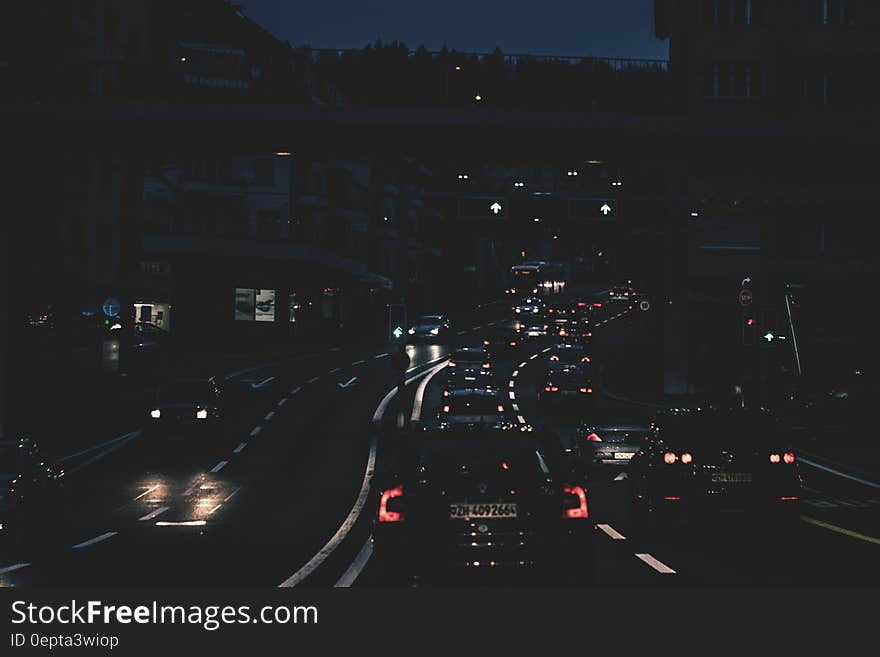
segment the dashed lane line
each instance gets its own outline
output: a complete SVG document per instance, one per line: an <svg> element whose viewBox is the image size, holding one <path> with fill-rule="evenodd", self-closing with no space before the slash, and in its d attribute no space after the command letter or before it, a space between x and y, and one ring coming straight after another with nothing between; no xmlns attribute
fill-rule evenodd
<svg viewBox="0 0 880 657"><path fill-rule="evenodd" d="M249 433L250 437L255 437L260 434L262 430L262 426L257 426L252 429L253 430Z"/></svg>
<svg viewBox="0 0 880 657"><path fill-rule="evenodd" d="M614 540L626 540L626 537L620 533L608 524L598 524L597 528L604 532L607 535Z"/></svg>
<svg viewBox="0 0 880 657"><path fill-rule="evenodd" d="M137 519L140 521L145 521L150 520L156 517L169 510L169 507L160 507Z"/></svg>
<svg viewBox="0 0 880 657"><path fill-rule="evenodd" d="M637 553L635 556L661 574L676 574L676 571L660 561L648 553Z"/></svg>
<svg viewBox="0 0 880 657"><path fill-rule="evenodd" d="M228 461L224 460L222 461L221 461L210 470L210 473L214 474L218 472L224 468L228 463Z"/></svg>
<svg viewBox="0 0 880 657"><path fill-rule="evenodd" d="M247 444L248 443L242 442L232 451L237 454L241 452L242 450L246 448Z"/></svg>
<svg viewBox="0 0 880 657"><path fill-rule="evenodd" d="M74 549L81 549L98 543L106 540L115 536L118 532L114 531L110 531L88 540L76 544L71 547Z"/></svg>

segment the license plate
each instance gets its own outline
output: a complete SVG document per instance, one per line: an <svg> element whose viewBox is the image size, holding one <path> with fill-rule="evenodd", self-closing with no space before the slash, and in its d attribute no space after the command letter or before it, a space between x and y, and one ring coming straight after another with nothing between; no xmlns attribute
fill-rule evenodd
<svg viewBox="0 0 880 657"><path fill-rule="evenodd" d="M615 452L614 457L617 460L628 460L633 457L633 453L629 452Z"/></svg>
<svg viewBox="0 0 880 657"><path fill-rule="evenodd" d="M455 503L450 505L450 519L474 519L497 518L517 518L517 505L514 503Z"/></svg>
<svg viewBox="0 0 880 657"><path fill-rule="evenodd" d="M711 476L711 481L718 483L747 483L752 482L752 473L713 473Z"/></svg>

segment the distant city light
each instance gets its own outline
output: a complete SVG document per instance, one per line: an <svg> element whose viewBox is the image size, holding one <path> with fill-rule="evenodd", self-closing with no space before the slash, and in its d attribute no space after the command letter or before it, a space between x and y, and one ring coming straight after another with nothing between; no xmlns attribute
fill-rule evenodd
<svg viewBox="0 0 880 657"><path fill-rule="evenodd" d="M538 217L534 217L533 221L537 223L538 222L540 221L540 218Z"/></svg>
<svg viewBox="0 0 880 657"><path fill-rule="evenodd" d="M515 181L517 182L514 182L514 187L524 187L524 182L519 181Z"/></svg>
<svg viewBox="0 0 880 657"><path fill-rule="evenodd" d="M276 156L281 157L289 157L291 154L291 152L285 151L279 151L275 153Z"/></svg>
<svg viewBox="0 0 880 657"><path fill-rule="evenodd" d="M478 94L474 96L475 101L480 102L482 99L481 95Z"/></svg>
<svg viewBox="0 0 880 657"><path fill-rule="evenodd" d="M612 183L610 184L615 187L620 187L623 185L622 181L618 180L610 182Z"/></svg>
<svg viewBox="0 0 880 657"><path fill-rule="evenodd" d="M455 65L454 70L459 71L460 71L462 67L459 65Z"/></svg>
<svg viewBox="0 0 880 657"><path fill-rule="evenodd" d="M695 211L693 211L689 214L693 218L698 218L699 216L699 212Z"/></svg>
<svg viewBox="0 0 880 657"><path fill-rule="evenodd" d="M182 63L187 61L186 57L184 56L180 58L180 62L182 62Z"/></svg>

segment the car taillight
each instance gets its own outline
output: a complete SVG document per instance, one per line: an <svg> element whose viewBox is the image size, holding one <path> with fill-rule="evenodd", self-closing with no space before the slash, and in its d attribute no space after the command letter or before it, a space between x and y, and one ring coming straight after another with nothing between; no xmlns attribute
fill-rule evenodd
<svg viewBox="0 0 880 657"><path fill-rule="evenodd" d="M586 306L586 303L584 302L578 302L577 305L577 307L582 308Z"/></svg>
<svg viewBox="0 0 880 657"><path fill-rule="evenodd" d="M554 354L550 356L550 360L553 361L558 361L560 360L559 356Z"/></svg>
<svg viewBox="0 0 880 657"><path fill-rule="evenodd" d="M589 357L582 357L581 360L582 363L589 363L591 362Z"/></svg>
<svg viewBox="0 0 880 657"><path fill-rule="evenodd" d="M488 340L484 340L483 343L484 346L488 346L490 345L490 341Z"/></svg>
<svg viewBox="0 0 880 657"><path fill-rule="evenodd" d="M788 452L783 455L783 459L785 463L789 464L794 463L796 459L795 454L791 452Z"/></svg>
<svg viewBox="0 0 880 657"><path fill-rule="evenodd" d="M592 337L592 333L590 332L584 332L586 333L582 333L582 337Z"/></svg>
<svg viewBox="0 0 880 657"><path fill-rule="evenodd" d="M450 367L455 367L457 362L449 360L448 365Z"/></svg>
<svg viewBox="0 0 880 657"><path fill-rule="evenodd" d="M564 330L560 330L559 335L562 337L568 337L568 332L563 329Z"/></svg>
<svg viewBox="0 0 880 657"><path fill-rule="evenodd" d="M549 386L545 386L545 391L550 392L554 392L558 391L558 387L556 386L551 386L547 385Z"/></svg>
<svg viewBox="0 0 880 657"><path fill-rule="evenodd" d="M586 436L586 440L590 442L602 442L602 440L598 435L594 433L591 433Z"/></svg>
<svg viewBox="0 0 880 657"><path fill-rule="evenodd" d="M442 412L447 413L451 412L450 411L450 406L448 405L444 405L442 408Z"/></svg>
<svg viewBox="0 0 880 657"><path fill-rule="evenodd" d="M580 390L581 393L592 394L593 390L592 388L588 387L584 387L580 388Z"/></svg>
<svg viewBox="0 0 880 657"><path fill-rule="evenodd" d="M693 457L691 453L686 453L681 454L681 462L684 464L689 464L693 461Z"/></svg>
<svg viewBox="0 0 880 657"><path fill-rule="evenodd" d="M780 454L776 453L772 453L769 455L769 459L771 463L780 463L781 459L781 458Z"/></svg>
<svg viewBox="0 0 880 657"><path fill-rule="evenodd" d="M449 390L445 390L447 389L443 390L443 397L448 397L450 394Z"/></svg>
<svg viewBox="0 0 880 657"><path fill-rule="evenodd" d="M485 369L489 369L491 366L492 365L488 362L486 362L482 364L482 368Z"/></svg>
<svg viewBox="0 0 880 657"><path fill-rule="evenodd" d="M514 347L517 346L517 342L515 341L510 341L509 344L510 347Z"/></svg>
<svg viewBox="0 0 880 657"><path fill-rule="evenodd" d="M567 506L575 500L568 498L566 502L566 508L564 510L564 517L568 518L583 519L589 518L589 513L587 501L586 490L580 486L567 486L563 489L565 493L576 498L577 506Z"/></svg>
<svg viewBox="0 0 880 657"><path fill-rule="evenodd" d="M666 464L674 464L678 459L677 455L673 452L667 452L663 454L663 459Z"/></svg>
<svg viewBox="0 0 880 657"><path fill-rule="evenodd" d="M601 308L602 306L602 304L600 303L594 303L593 306L595 308Z"/></svg>
<svg viewBox="0 0 880 657"><path fill-rule="evenodd" d="M497 410L499 413L503 413L504 411L504 406L500 404L497 406Z"/></svg>
<svg viewBox="0 0 880 657"><path fill-rule="evenodd" d="M799 498L796 496L782 496L781 498L780 496L780 501L798 501Z"/></svg>
<svg viewBox="0 0 880 657"><path fill-rule="evenodd" d="M402 513L395 511L388 510L387 506L390 500L403 496L403 488L401 484L395 488L385 490L381 495L378 518L379 522L401 522L404 518Z"/></svg>

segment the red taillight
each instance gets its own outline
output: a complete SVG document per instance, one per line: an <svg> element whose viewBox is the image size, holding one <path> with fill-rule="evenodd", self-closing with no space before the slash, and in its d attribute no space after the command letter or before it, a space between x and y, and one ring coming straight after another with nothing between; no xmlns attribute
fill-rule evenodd
<svg viewBox="0 0 880 657"><path fill-rule="evenodd" d="M564 330L560 330L559 335L562 337L568 337L568 332L563 329Z"/></svg>
<svg viewBox="0 0 880 657"><path fill-rule="evenodd" d="M510 343L509 341L509 346L512 347L518 346L516 341L511 341Z"/></svg>
<svg viewBox="0 0 880 657"><path fill-rule="evenodd" d="M381 495L378 518L379 522L398 522L403 520L403 514L399 512L387 510L387 505L389 500L403 496L403 488L401 484L395 488L386 490Z"/></svg>
<svg viewBox="0 0 880 657"><path fill-rule="evenodd" d="M592 333L590 332L585 332L587 333L582 333L582 337L592 337Z"/></svg>
<svg viewBox="0 0 880 657"><path fill-rule="evenodd" d="M488 346L490 345L490 341L488 340L484 340L483 343L484 346Z"/></svg>
<svg viewBox="0 0 880 657"><path fill-rule="evenodd" d="M500 404L497 406L497 410L499 413L503 413L504 411L504 406Z"/></svg>
<svg viewBox="0 0 880 657"><path fill-rule="evenodd" d="M780 463L781 459L781 458L780 454L776 453L772 453L769 455L769 459L771 463Z"/></svg>
<svg viewBox="0 0 880 657"><path fill-rule="evenodd" d="M509 465L506 461L502 461L501 464L502 469L507 470L509 470L510 466Z"/></svg>
<svg viewBox="0 0 880 657"><path fill-rule="evenodd" d="M593 390L592 388L588 387L584 387L580 388L580 390L581 393L592 394Z"/></svg>
<svg viewBox="0 0 880 657"><path fill-rule="evenodd" d="M684 464L689 464L693 461L693 457L691 453L683 453L681 456L681 462Z"/></svg>
<svg viewBox="0 0 880 657"><path fill-rule="evenodd" d="M443 397L448 397L450 394L449 390L443 390Z"/></svg>
<svg viewBox="0 0 880 657"><path fill-rule="evenodd" d="M451 412L450 411L450 406L448 405L444 405L442 408L442 412L447 413Z"/></svg>
<svg viewBox="0 0 880 657"><path fill-rule="evenodd" d="M559 361L559 356L554 354L550 356L550 360L553 361Z"/></svg>
<svg viewBox="0 0 880 657"><path fill-rule="evenodd" d="M596 308L601 308L602 306L602 304L600 303L593 303L593 307Z"/></svg>
<svg viewBox="0 0 880 657"><path fill-rule="evenodd" d="M491 366L492 365L488 362L486 362L482 364L482 368L485 369L489 369Z"/></svg>
<svg viewBox="0 0 880 657"><path fill-rule="evenodd" d="M590 358L585 356L581 358L581 362L584 363L591 363Z"/></svg>
<svg viewBox="0 0 880 657"><path fill-rule="evenodd" d="M594 433L591 433L586 436L586 440L590 442L602 442L602 440L598 435Z"/></svg>
<svg viewBox="0 0 880 657"><path fill-rule="evenodd" d="M586 303L584 302L578 302L577 305L577 307L581 308L586 306Z"/></svg>
<svg viewBox="0 0 880 657"><path fill-rule="evenodd" d="M664 496L663 500L668 501L680 501L681 499L680 497L676 496Z"/></svg>
<svg viewBox="0 0 880 657"><path fill-rule="evenodd" d="M666 464L674 464L678 459L677 455L673 452L667 452L663 454L663 459Z"/></svg>
<svg viewBox="0 0 880 657"><path fill-rule="evenodd" d="M455 367L457 362L449 360L448 365L450 367Z"/></svg>
<svg viewBox="0 0 880 657"><path fill-rule="evenodd" d="M565 493L577 497L578 506L564 509L564 517L568 518L585 519L589 517L589 512L587 502L586 492L584 488L580 486L567 486L563 489Z"/></svg>
<svg viewBox="0 0 880 657"><path fill-rule="evenodd" d="M796 459L795 454L791 452L788 452L783 455L783 459L785 463L789 464L794 463Z"/></svg>
<svg viewBox="0 0 880 657"><path fill-rule="evenodd" d="M545 391L548 392L554 392L558 391L558 387L556 386L545 386Z"/></svg>
<svg viewBox="0 0 880 657"><path fill-rule="evenodd" d="M796 496L783 496L779 498L782 501L797 501L799 498Z"/></svg>

